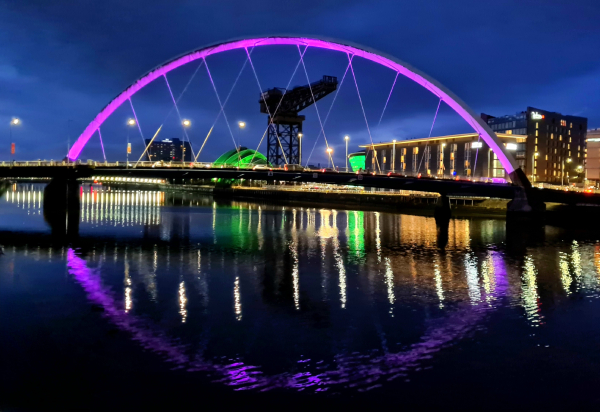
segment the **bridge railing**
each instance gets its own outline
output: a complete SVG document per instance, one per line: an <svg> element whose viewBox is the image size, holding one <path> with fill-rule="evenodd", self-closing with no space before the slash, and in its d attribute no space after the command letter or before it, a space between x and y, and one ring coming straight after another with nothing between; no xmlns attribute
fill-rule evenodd
<svg viewBox="0 0 600 412"><path fill-rule="evenodd" d="M34 166L55 167L89 166L96 167L121 168L151 168L155 167L180 168L211 168L214 164L205 162L167 162L141 161L137 163L129 163L121 161L113 162L100 162L91 160L85 161L78 160L74 162L63 160L30 160L26 161L4 161L0 162L0 167L30 167Z"/></svg>

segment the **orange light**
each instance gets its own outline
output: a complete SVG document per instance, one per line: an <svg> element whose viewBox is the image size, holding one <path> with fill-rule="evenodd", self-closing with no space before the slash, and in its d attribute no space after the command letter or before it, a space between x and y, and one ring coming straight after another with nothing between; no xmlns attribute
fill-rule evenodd
<svg viewBox="0 0 600 412"><path fill-rule="evenodd" d="M419 173L417 177L417 178L421 178L421 173Z"/></svg>

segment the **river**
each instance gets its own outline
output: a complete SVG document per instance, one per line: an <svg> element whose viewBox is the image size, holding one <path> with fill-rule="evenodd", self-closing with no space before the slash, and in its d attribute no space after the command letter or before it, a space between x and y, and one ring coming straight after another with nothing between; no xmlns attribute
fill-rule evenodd
<svg viewBox="0 0 600 412"><path fill-rule="evenodd" d="M0 200L0 242L4 247L0 267L0 409L138 408L157 406L259 403L273 406L305 404L349 407L357 404L473 409L516 407L555 408L600 405L596 387L600 358L600 233L572 228L511 229L508 233L503 219L452 219L447 230L437 228L434 218L381 212L218 200L203 195L86 186L82 188L79 236L67 242L54 238L43 216L43 185L19 184L9 189Z"/></svg>

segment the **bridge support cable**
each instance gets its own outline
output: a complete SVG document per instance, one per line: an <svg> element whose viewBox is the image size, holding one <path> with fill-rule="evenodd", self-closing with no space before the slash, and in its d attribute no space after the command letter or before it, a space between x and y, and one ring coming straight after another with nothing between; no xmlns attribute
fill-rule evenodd
<svg viewBox="0 0 600 412"><path fill-rule="evenodd" d="M339 92L344 82L346 76L350 68L350 62L347 66L343 76L337 89L333 99L326 116L323 123L323 126L326 125L328 119L338 95ZM313 153L315 149L322 132L320 131L313 145L313 147L310 153L306 162L306 166L308 166L308 164Z"/></svg>
<svg viewBox="0 0 600 412"><path fill-rule="evenodd" d="M131 97L128 98L136 123L136 124L140 133L140 135L143 141L143 145L146 146L146 142L144 138L140 124L136 113L132 102ZM150 157L148 157L149 162L150 161ZM143 151L146 152L146 151L147 150Z"/></svg>
<svg viewBox="0 0 600 412"><path fill-rule="evenodd" d="M248 58L246 58L230 90L223 103L223 107L219 111L200 149L195 157L194 162L196 162L202 150L213 130L218 120L223 112L224 108L228 102L228 101L242 74L248 62Z"/></svg>
<svg viewBox="0 0 600 412"><path fill-rule="evenodd" d="M99 138L101 146L104 159L105 162L107 162L105 151L103 143L103 140L101 134L100 127L98 127L98 130Z"/></svg>
<svg viewBox="0 0 600 412"><path fill-rule="evenodd" d="M474 174L475 169L476 171L476 166L478 157L479 147L478 147L476 151L475 160L474 165L472 169L473 171L472 176L475 177ZM479 135L478 142L479 143L481 139L481 135ZM488 171L489 169L489 164L488 166ZM492 149L487 149L490 150Z"/></svg>
<svg viewBox="0 0 600 412"><path fill-rule="evenodd" d="M148 149L157 136L161 130L163 126L162 123L161 125L156 132L152 138L146 146L144 151L134 166L135 169L141 160L148 150Z"/></svg>
<svg viewBox="0 0 600 412"><path fill-rule="evenodd" d="M194 150L185 126L183 123L183 119L180 113L177 103L175 99L171 88L167 78L166 73L163 76L165 80L168 89L174 105L174 107L178 115L180 123L185 136L190 146L191 153L193 158L195 157ZM182 157L182 161L185 161L185 152Z"/></svg>
<svg viewBox="0 0 600 412"><path fill-rule="evenodd" d="M327 141L323 123L321 119L320 113L314 95L310 81L300 48L299 44L297 47L300 55L302 64L311 94L313 102L321 128L326 145L326 148L329 149L329 145ZM333 160L333 159L330 153L328 153L331 160L332 166L335 170L335 166ZM305 50L309 47L306 46Z"/></svg>
<svg viewBox="0 0 600 412"><path fill-rule="evenodd" d="M350 63L350 67L353 77L357 92L362 111L371 143L373 148L374 148L374 144L370 130L364 107L357 82L357 81L354 70L353 69L352 60L349 55L348 56ZM378 161L377 157L375 156L377 167L378 168L380 173L381 173L381 168Z"/></svg>
<svg viewBox="0 0 600 412"><path fill-rule="evenodd" d="M200 149L196 155L195 160L194 158L194 163L196 163L198 158L206 143L211 134L214 127L214 124L210 129Z"/></svg>
<svg viewBox="0 0 600 412"><path fill-rule="evenodd" d="M221 111L225 120L231 137L238 156L238 167L241 163L241 160L239 147L238 147L228 120L226 114L224 110L224 106L220 98L210 71L205 57L204 56L205 65L206 69L214 91L221 109Z"/></svg>
<svg viewBox="0 0 600 412"><path fill-rule="evenodd" d="M442 99L440 98L434 117L430 130L428 137L429 138L431 137L432 133L437 117L439 110L441 105ZM431 152L427 152L428 142L427 140L425 147L425 150L422 157L421 156L421 161L417 170L417 173L419 173L423 160L426 154L430 153Z"/></svg>
<svg viewBox="0 0 600 412"><path fill-rule="evenodd" d="M248 58L249 61L255 77L259 90L260 93L268 113L270 119L274 118L271 114L266 101L262 92L262 88L259 81L255 68L250 57L250 55L247 48L245 48ZM286 158L284 149L278 136L276 132L278 143L282 152L285 164L288 164L287 158ZM272 127L272 122L271 122L268 127L268 128Z"/></svg>
<svg viewBox="0 0 600 412"><path fill-rule="evenodd" d="M387 107L393 91L399 75L400 73L401 72L396 72L396 75L391 88L385 104L382 111L379 121L377 126L379 127L381 123L383 117Z"/></svg>
<svg viewBox="0 0 600 412"><path fill-rule="evenodd" d="M304 51L301 55L300 59L296 65L291 77L290 78L274 112L273 115L274 116L277 114L280 107L288 90L293 79L302 61L302 57L306 51L308 47L306 47ZM270 117L268 125L263 134L255 152L253 154L251 161L252 162L262 143L270 128L273 124L273 117ZM282 142L279 141L280 147Z"/></svg>

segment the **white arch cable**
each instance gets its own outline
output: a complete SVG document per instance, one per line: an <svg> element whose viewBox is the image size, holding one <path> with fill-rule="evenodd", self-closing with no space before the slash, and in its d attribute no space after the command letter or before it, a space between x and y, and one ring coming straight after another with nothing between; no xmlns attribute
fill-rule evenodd
<svg viewBox="0 0 600 412"><path fill-rule="evenodd" d="M352 60L348 55L350 63L350 67L353 77L360 103L363 115L366 125L367 129L370 139L372 147L374 148L374 144L368 123L362 100L357 82L355 74L353 68L352 64ZM381 172L381 168L379 165L378 160L375 156L377 164L380 173Z"/></svg>
<svg viewBox="0 0 600 412"><path fill-rule="evenodd" d="M143 141L143 145L144 147L146 146L146 142L143 135L139 121L136 113L132 103L131 97L128 98L136 123L136 124L140 133L141 137Z"/></svg>
<svg viewBox="0 0 600 412"><path fill-rule="evenodd" d="M194 158L195 157L192 145L188 134L185 126L183 123L183 119L181 115L176 101L173 95L172 90L169 83L166 74L166 72L163 76L167 85L168 89L174 105L174 107L178 115L181 125L183 131L186 138L190 146L190 149L192 153L192 157ZM182 161L186 160L185 159L185 156L184 155Z"/></svg>
<svg viewBox="0 0 600 412"><path fill-rule="evenodd" d="M347 66L341 81L338 88L337 89L324 121L323 126L326 125L329 116L332 110L334 103L335 103L340 90L343 84L348 71L350 67L350 62ZM321 135L321 131L320 131L313 145L313 147L311 151L307 160L306 165L307 166L313 153L317 143ZM353 55L352 58L354 57Z"/></svg>
<svg viewBox="0 0 600 412"><path fill-rule="evenodd" d="M227 103L240 77L248 62L248 58L246 58L229 92L226 98L223 103L223 107L219 111L199 151L196 155L194 162L196 162L203 148L207 141L207 140L215 126Z"/></svg>
<svg viewBox="0 0 600 412"><path fill-rule="evenodd" d="M432 131L437 118L438 113L441 105L442 99L440 98L432 124L430 130L428 137L429 138L431 137ZM426 153L427 153L428 141L427 142L425 146L426 149L424 154L418 167L417 172L418 173L420 172L420 168ZM429 153L430 155L430 150ZM429 163L429 158L428 161Z"/></svg>
<svg viewBox="0 0 600 412"><path fill-rule="evenodd" d="M302 58L308 47L305 47L305 49L293 72L291 77L287 84L284 92L273 114L274 117L276 115L283 100L285 95L286 94L293 79L301 62ZM252 160L253 161L255 155L258 151L262 142L273 122L273 117L271 117L268 125L257 147L256 151L253 155Z"/></svg>
<svg viewBox="0 0 600 412"><path fill-rule="evenodd" d="M259 81L257 74L249 54L247 48L245 48L252 69L262 98L270 118L274 117L271 114L263 94L262 92L262 88ZM277 133L276 136L284 158L285 164L288 164L287 157L286 159L285 153L278 135ZM271 126L272 122L269 126L270 128Z"/></svg>
<svg viewBox="0 0 600 412"><path fill-rule="evenodd" d="M378 123L378 127L380 126L383 116L387 107L393 91L399 75L400 73L401 72L397 72L393 83L387 99L383 109Z"/></svg>
<svg viewBox="0 0 600 412"><path fill-rule="evenodd" d="M103 142L102 135L101 137L100 127L98 127L98 132L100 141L103 154L103 155L105 162L107 161L104 147Z"/></svg>
<svg viewBox="0 0 600 412"><path fill-rule="evenodd" d="M335 166L330 152L329 154L329 149L330 147L327 141L326 135L324 131L324 128L323 123L321 119L316 100L315 99L310 81L305 64L303 58L301 59L302 63L302 64L306 77L311 94L313 102L321 128L326 145L327 151L331 160L333 168L335 168ZM297 45L299 53L302 55L300 52L300 47L298 46Z"/></svg>
<svg viewBox="0 0 600 412"><path fill-rule="evenodd" d="M224 109L224 107L222 103L216 88L216 86L213 79L206 61L206 58L202 58L205 60L205 66L215 93L225 120L232 139L234 146L238 155L238 166L241 162L240 153L239 154L239 149L236 142Z"/></svg>

